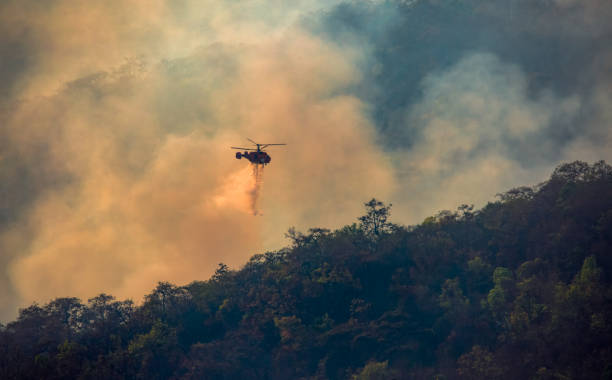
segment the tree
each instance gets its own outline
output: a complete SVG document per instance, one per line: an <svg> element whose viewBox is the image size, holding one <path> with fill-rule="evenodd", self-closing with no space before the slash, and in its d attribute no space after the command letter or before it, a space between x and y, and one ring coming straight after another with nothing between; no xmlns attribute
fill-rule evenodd
<svg viewBox="0 0 612 380"><path fill-rule="evenodd" d="M487 302L492 312L499 318L509 305L508 303L513 283L513 277L512 273L509 269L502 267L497 267L493 274L493 281L495 285L493 289L491 289L487 296Z"/></svg>
<svg viewBox="0 0 612 380"><path fill-rule="evenodd" d="M158 319L165 321L168 319L176 317L183 311L191 299L191 295L185 288L176 286L167 282L159 282L154 291L150 294L145 296L145 303L144 307L152 312L151 316L153 320Z"/></svg>
<svg viewBox="0 0 612 380"><path fill-rule="evenodd" d="M211 279L216 282L222 281L230 272L229 266L223 263L219 263L217 268Z"/></svg>
<svg viewBox="0 0 612 380"><path fill-rule="evenodd" d="M365 203L366 215L359 217L360 227L363 232L366 236L375 240L382 235L390 232L393 230L394 224L387 222L387 220L390 215L390 211L392 204L386 205L382 202L374 198L373 197L370 201Z"/></svg>
<svg viewBox="0 0 612 380"><path fill-rule="evenodd" d="M498 366L495 361L494 355L486 349L475 344L470 352L463 355L458 359L458 367L457 372L460 378L473 380L482 379L498 379L503 378L503 369Z"/></svg>
<svg viewBox="0 0 612 380"><path fill-rule="evenodd" d="M381 362L371 361L362 368L362 369L352 376L352 380L390 380L398 378L394 371L388 368L388 361Z"/></svg>

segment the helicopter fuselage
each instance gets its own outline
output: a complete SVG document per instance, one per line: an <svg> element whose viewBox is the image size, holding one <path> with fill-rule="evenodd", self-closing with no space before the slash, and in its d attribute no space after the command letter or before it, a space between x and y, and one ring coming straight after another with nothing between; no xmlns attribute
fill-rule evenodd
<svg viewBox="0 0 612 380"><path fill-rule="evenodd" d="M271 162L271 157L264 151L246 151L242 152L236 152L236 159L244 158L255 164L267 164Z"/></svg>
<svg viewBox="0 0 612 380"><path fill-rule="evenodd" d="M236 159L245 158L254 164L261 164L265 165L271 162L271 157L263 149L269 146L285 145L287 144L263 144L257 143L251 139L247 139L257 148L252 148L236 147L232 146L231 149L244 150L244 152L236 152Z"/></svg>

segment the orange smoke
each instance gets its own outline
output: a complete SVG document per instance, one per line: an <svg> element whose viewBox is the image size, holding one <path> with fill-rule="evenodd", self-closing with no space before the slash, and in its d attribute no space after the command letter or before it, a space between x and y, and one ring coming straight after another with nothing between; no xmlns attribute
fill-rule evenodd
<svg viewBox="0 0 612 380"><path fill-rule="evenodd" d="M175 22L163 11L129 23L114 18L116 13L103 7L104 1L87 27L117 33L111 43L96 34L81 42L78 27L61 15L74 3L60 0L62 7L18 19L32 24L30 36L41 39L35 46L54 46L39 52L40 60L28 72L9 111L0 106L1 138L26 163L41 173L61 173L57 186L49 187L34 181L26 186L40 189L9 230L0 232L0 252L15 252L7 266L7 287L0 281L0 300L10 286L19 305L65 296L90 297L102 292L137 301L160 280L181 284L211 276L220 261L236 269L261 249L278 249L287 243L281 231L292 226L302 230L315 226L335 228L350 222L361 212L361 202L374 196L388 200L395 182L390 161L378 146L366 103L341 91L359 81L358 51L329 44L297 27L268 27L242 20L243 11L234 13L222 3L202 8L201 2L189 1L189 10L212 18L205 36L200 35L201 18L194 19L198 34L183 29L185 19ZM266 169L266 193L262 193L262 167L253 167L234 159L229 147L249 135L259 140L291 143L291 149L274 151L273 163ZM101 45L122 57L143 54L143 61L115 62L120 59L93 49ZM155 32L151 36L136 34L124 24L151 26L135 29ZM0 307L0 315L15 313L15 305ZM266 218L251 218L265 209ZM62 33L52 32L68 22ZM84 5L77 10L88 13Z"/></svg>
<svg viewBox="0 0 612 380"><path fill-rule="evenodd" d="M251 163L249 172L249 167L245 167L229 176L221 188L218 194L214 199L215 206L218 208L232 208L245 213L249 213L253 215L262 215L259 209L259 201L261 189L263 182L264 165Z"/></svg>

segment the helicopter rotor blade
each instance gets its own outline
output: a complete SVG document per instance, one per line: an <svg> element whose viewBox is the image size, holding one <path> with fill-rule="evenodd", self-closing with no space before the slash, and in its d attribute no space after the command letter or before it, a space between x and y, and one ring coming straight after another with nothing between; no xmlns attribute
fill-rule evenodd
<svg viewBox="0 0 612 380"><path fill-rule="evenodd" d="M287 145L285 144L263 144L261 147L262 149L268 147L268 146L281 145Z"/></svg>
<svg viewBox="0 0 612 380"><path fill-rule="evenodd" d="M231 149L246 150L257 150L252 148L237 147L230 147Z"/></svg>
<svg viewBox="0 0 612 380"><path fill-rule="evenodd" d="M248 140L252 143L256 145L261 145L257 143L252 140L253 139L247 138L247 140Z"/></svg>

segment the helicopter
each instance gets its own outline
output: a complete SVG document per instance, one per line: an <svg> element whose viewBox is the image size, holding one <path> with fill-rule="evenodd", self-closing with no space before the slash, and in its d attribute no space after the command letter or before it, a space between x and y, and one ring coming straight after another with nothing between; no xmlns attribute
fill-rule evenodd
<svg viewBox="0 0 612 380"><path fill-rule="evenodd" d="M256 146L256 148L232 147L230 149L244 150L244 152L236 152L236 159L246 158L252 163L257 164L261 164L265 165L271 162L271 157L263 149L269 146L280 145L287 145L285 144L263 144L257 143L249 138L246 139Z"/></svg>

